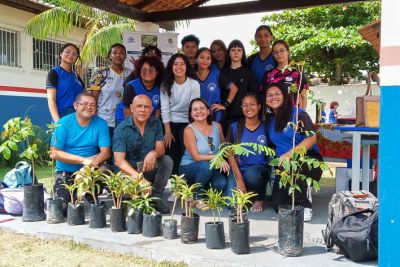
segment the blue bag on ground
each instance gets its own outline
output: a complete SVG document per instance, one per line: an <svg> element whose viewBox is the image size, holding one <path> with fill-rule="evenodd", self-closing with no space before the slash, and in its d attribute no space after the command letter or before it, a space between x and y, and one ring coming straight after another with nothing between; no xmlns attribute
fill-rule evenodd
<svg viewBox="0 0 400 267"><path fill-rule="evenodd" d="M29 185L32 184L32 174L31 165L25 161L20 161L16 163L15 168L8 172L5 176L3 182L8 185L9 188L13 188L22 187L25 185Z"/></svg>

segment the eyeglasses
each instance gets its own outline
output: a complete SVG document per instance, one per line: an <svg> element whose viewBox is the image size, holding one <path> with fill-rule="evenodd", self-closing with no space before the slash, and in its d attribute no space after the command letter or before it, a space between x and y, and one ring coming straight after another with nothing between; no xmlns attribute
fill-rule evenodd
<svg viewBox="0 0 400 267"><path fill-rule="evenodd" d="M283 93L278 93L278 92L274 94L267 94L266 97L268 99L274 98L275 96L275 98L281 96L282 94Z"/></svg>
<svg viewBox="0 0 400 267"><path fill-rule="evenodd" d="M88 107L92 108L96 108L96 104L94 103L90 103L86 102L82 103L81 102L77 102L77 104L81 105L81 106L86 108Z"/></svg>
<svg viewBox="0 0 400 267"><path fill-rule="evenodd" d="M244 109L250 108L254 108L258 105L255 103L251 103L249 104L245 104L241 105L241 108Z"/></svg>
<svg viewBox="0 0 400 267"><path fill-rule="evenodd" d="M213 143L213 137L209 136L210 137L207 137L208 144L210 148L210 150L209 154L211 154L212 156L214 149L215 151L215 147Z"/></svg>
<svg viewBox="0 0 400 267"><path fill-rule="evenodd" d="M274 51L271 53L274 55L276 55L287 52L287 50L285 49L282 49Z"/></svg>
<svg viewBox="0 0 400 267"><path fill-rule="evenodd" d="M146 73L152 74L155 73L156 69L155 71L155 68L151 67L149 68L143 68L141 69L141 73L145 74Z"/></svg>
<svg viewBox="0 0 400 267"><path fill-rule="evenodd" d="M71 56L77 57L78 55L79 54L70 50L64 50L63 52L68 55L73 55Z"/></svg>

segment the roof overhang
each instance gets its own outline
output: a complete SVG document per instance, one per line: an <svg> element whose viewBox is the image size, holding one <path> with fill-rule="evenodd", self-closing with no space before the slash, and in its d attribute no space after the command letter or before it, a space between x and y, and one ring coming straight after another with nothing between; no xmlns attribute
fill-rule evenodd
<svg viewBox="0 0 400 267"><path fill-rule="evenodd" d="M381 22L382 21L378 20L376 21L371 23L364 26L359 29L358 28L358 32L362 35L363 38L371 43L375 51L380 52L380 36Z"/></svg>

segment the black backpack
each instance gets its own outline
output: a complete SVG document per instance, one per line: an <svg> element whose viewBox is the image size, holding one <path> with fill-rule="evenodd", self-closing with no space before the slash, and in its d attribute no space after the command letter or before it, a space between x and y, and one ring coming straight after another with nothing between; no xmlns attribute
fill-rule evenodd
<svg viewBox="0 0 400 267"><path fill-rule="evenodd" d="M365 210L357 211L342 217L332 224L331 228L327 231L323 232L324 239L326 243L328 250L331 250L335 244L345 256L354 261L364 261L376 259L378 255L378 210L366 209ZM372 214L369 216L366 214Z"/></svg>

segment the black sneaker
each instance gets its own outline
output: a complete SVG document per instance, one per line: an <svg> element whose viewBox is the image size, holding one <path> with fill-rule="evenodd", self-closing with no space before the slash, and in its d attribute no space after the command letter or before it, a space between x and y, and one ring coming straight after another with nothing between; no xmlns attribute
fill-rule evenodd
<svg viewBox="0 0 400 267"><path fill-rule="evenodd" d="M170 213L170 211L169 207L165 206L161 200L158 199L154 201L154 205L156 210L157 211L162 214L166 214Z"/></svg>

